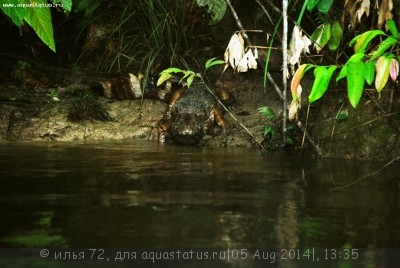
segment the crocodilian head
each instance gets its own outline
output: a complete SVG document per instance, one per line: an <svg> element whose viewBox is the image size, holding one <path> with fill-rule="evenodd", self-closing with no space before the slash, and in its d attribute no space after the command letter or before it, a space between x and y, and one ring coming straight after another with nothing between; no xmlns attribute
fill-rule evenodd
<svg viewBox="0 0 400 268"><path fill-rule="evenodd" d="M186 145L191 145L198 144L205 135L204 128L203 124L207 118L203 118L197 114L187 113L189 114L183 114L177 115L174 119L171 129L172 138L178 143Z"/></svg>

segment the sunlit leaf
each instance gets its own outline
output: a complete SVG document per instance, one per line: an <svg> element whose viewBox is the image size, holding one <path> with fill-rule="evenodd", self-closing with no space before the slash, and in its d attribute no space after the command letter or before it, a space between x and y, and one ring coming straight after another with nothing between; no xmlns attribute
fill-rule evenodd
<svg viewBox="0 0 400 268"><path fill-rule="evenodd" d="M388 38L381 42L377 50L372 53L371 60L377 59L379 57L384 53L385 53L387 49L393 47L396 43L397 45L398 40L392 37L388 37Z"/></svg>
<svg viewBox="0 0 400 268"><path fill-rule="evenodd" d="M389 30L394 38L398 39L399 37L399 33L395 22L393 22L395 21L391 19L386 21L386 25Z"/></svg>
<svg viewBox="0 0 400 268"><path fill-rule="evenodd" d="M187 81L187 86L189 89L193 81L195 76L193 72L193 75L188 76Z"/></svg>
<svg viewBox="0 0 400 268"><path fill-rule="evenodd" d="M159 86L172 77L173 76L169 73L165 72L165 74L163 71L157 81L157 87Z"/></svg>
<svg viewBox="0 0 400 268"><path fill-rule="evenodd" d="M46 7L35 7L31 8L27 8L28 11L26 15L25 20L34 30L39 37L53 52L57 52L56 51L55 43L53 35L53 29L50 8ZM48 4L46 0L36 0L36 4L45 6Z"/></svg>
<svg viewBox="0 0 400 268"><path fill-rule="evenodd" d="M342 36L343 31L341 26L338 22L334 22L331 27L331 37L328 42L329 49L333 51L337 50L338 46L339 47Z"/></svg>
<svg viewBox="0 0 400 268"><path fill-rule="evenodd" d="M216 58L212 58L208 60L207 61L205 64L205 69L208 69L213 66L216 65L224 64L226 62L222 60L216 60Z"/></svg>
<svg viewBox="0 0 400 268"><path fill-rule="evenodd" d="M321 66L316 67L314 71L314 75L315 77L313 85L311 92L309 96L309 103L311 103L317 100L323 96L327 89L334 71L336 70L337 66L333 65L328 68Z"/></svg>
<svg viewBox="0 0 400 268"><path fill-rule="evenodd" d="M379 57L376 63L376 70L375 87L378 92L381 92L388 80L389 76L389 74L390 60L384 56L380 56L382 57Z"/></svg>
<svg viewBox="0 0 400 268"><path fill-rule="evenodd" d="M168 68L162 71L161 74L164 73L184 73L185 71L179 68L173 67L169 67L171 68Z"/></svg>
<svg viewBox="0 0 400 268"><path fill-rule="evenodd" d="M347 65L344 65L341 69L341 70L339 74L336 78L336 82L340 81L341 79L347 76Z"/></svg>
<svg viewBox="0 0 400 268"><path fill-rule="evenodd" d="M347 74L348 96L350 102L354 109L355 108L356 108L361 98L364 87L364 80L365 82L364 73L364 63L360 61L356 62L352 61L348 62Z"/></svg>
<svg viewBox="0 0 400 268"><path fill-rule="evenodd" d="M329 22L318 27L314 33L312 34L311 39L315 44L314 45L314 46L316 50L318 54L322 48L326 45L331 37L331 25Z"/></svg>
<svg viewBox="0 0 400 268"><path fill-rule="evenodd" d="M393 82L394 81L396 80L399 73L399 64L397 60L395 59L391 59L390 62L390 76Z"/></svg>
<svg viewBox="0 0 400 268"><path fill-rule="evenodd" d="M23 23L24 18L26 17L28 12L28 8L19 7L15 6L15 5L25 3L27 2L24 0L18 0L16 1L15 1L14 6L10 7L6 6L5 5L0 7L3 12L9 17L16 26L20 27Z"/></svg>
<svg viewBox="0 0 400 268"><path fill-rule="evenodd" d="M375 73L375 67L376 61L367 61L369 62L365 62L364 66L365 74L365 79L368 85L372 85L373 81L374 81Z"/></svg>
<svg viewBox="0 0 400 268"><path fill-rule="evenodd" d="M354 54L349 58L347 62L358 62L362 60L365 56L365 54L361 53L356 53Z"/></svg>
<svg viewBox="0 0 400 268"><path fill-rule="evenodd" d="M369 44L372 39L379 35L385 35L385 33L383 31L379 30L373 30L365 32L364 33L355 37L350 41L349 45L352 46L355 42L354 48L354 52L357 53L364 53L365 50Z"/></svg>

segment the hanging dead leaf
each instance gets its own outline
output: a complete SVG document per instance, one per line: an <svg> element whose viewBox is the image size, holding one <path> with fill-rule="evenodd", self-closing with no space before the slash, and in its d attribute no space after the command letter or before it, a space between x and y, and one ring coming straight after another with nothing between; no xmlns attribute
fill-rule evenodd
<svg viewBox="0 0 400 268"><path fill-rule="evenodd" d="M301 53L309 53L309 47L311 43L310 39L305 35L303 37L301 29L297 26L296 25L293 29L291 42L290 42L288 54L289 56L288 60L290 65L294 66L296 64L300 64L300 57Z"/></svg>
<svg viewBox="0 0 400 268"><path fill-rule="evenodd" d="M299 108L299 101L297 100L292 100L292 101L289 106L288 108L289 110L288 119L291 120L297 119L298 112Z"/></svg>
<svg viewBox="0 0 400 268"><path fill-rule="evenodd" d="M393 18L393 15L391 11L393 8L393 4L392 0L382 0L381 4L379 8L378 17L378 25L379 29L381 29L384 23L388 20Z"/></svg>
<svg viewBox="0 0 400 268"><path fill-rule="evenodd" d="M248 50L242 58L239 63L237 67L237 72L247 72L249 68L250 69L257 69L257 63L256 59L253 54L251 49L248 49Z"/></svg>
<svg viewBox="0 0 400 268"><path fill-rule="evenodd" d="M357 11L355 15L357 16L358 22L360 22L363 15L365 13L367 17L369 16L370 8L370 0L362 0L361 4Z"/></svg>
<svg viewBox="0 0 400 268"><path fill-rule="evenodd" d="M229 42L226 50L224 54L224 59L226 64L224 69L223 73L229 65L235 70L236 70L238 65L244 54L244 41L242 36L241 33L237 33L233 34Z"/></svg>

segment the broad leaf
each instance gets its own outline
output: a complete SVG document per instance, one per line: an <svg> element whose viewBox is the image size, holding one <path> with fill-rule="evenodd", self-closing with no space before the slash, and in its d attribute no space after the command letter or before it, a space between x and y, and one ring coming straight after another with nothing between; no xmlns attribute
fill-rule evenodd
<svg viewBox="0 0 400 268"><path fill-rule="evenodd" d="M376 61L367 61L369 62L365 62L364 66L365 76L365 81L366 81L368 85L372 85L372 84L374 80L375 73L375 69Z"/></svg>
<svg viewBox="0 0 400 268"><path fill-rule="evenodd" d="M212 17L212 20L208 24L213 25L219 22L223 17L226 11L227 5L225 1L226 0L197 0L197 4L202 7L207 6L208 6L208 13L210 13Z"/></svg>
<svg viewBox="0 0 400 268"><path fill-rule="evenodd" d="M307 7L308 11L312 11L317 4L318 4L319 0L308 0Z"/></svg>
<svg viewBox="0 0 400 268"><path fill-rule="evenodd" d="M162 72L160 76L157 81L157 87L159 86L172 77L172 75L171 74L166 72Z"/></svg>
<svg viewBox="0 0 400 268"><path fill-rule="evenodd" d="M349 100L354 109L355 108L356 108L361 98L364 87L364 80L365 82L364 73L364 63L360 61L358 62L354 62L350 61L348 64L347 72L347 76L348 94Z"/></svg>
<svg viewBox="0 0 400 268"><path fill-rule="evenodd" d="M386 84L389 77L389 71L390 63L390 59L389 59L384 56L382 56L378 58L376 65L376 70L375 87L378 92L381 92L384 87Z"/></svg>
<svg viewBox="0 0 400 268"><path fill-rule="evenodd" d="M398 39L399 37L399 33L395 22L393 22L395 21L391 19L386 21L386 25L389 30L394 38Z"/></svg>
<svg viewBox="0 0 400 268"><path fill-rule="evenodd" d="M15 7L8 7L4 5L3 4L0 8L12 21L16 26L20 27L23 23L24 18L26 17L28 12L28 8L19 7L13 6ZM24 4L28 2L24 0L17 0L12 4L16 5L24 3Z"/></svg>
<svg viewBox="0 0 400 268"><path fill-rule="evenodd" d="M331 27L331 37L328 42L328 47L329 45L330 50L335 51L339 47L342 36L343 31L341 26L338 22L334 22Z"/></svg>
<svg viewBox="0 0 400 268"><path fill-rule="evenodd" d="M347 76L347 65L344 65L341 69L340 73L339 74L336 79L336 82L340 81L341 79Z"/></svg>
<svg viewBox="0 0 400 268"><path fill-rule="evenodd" d="M322 13L328 13L328 12L330 9L333 2L333 0L320 0L318 4L318 10Z"/></svg>
<svg viewBox="0 0 400 268"><path fill-rule="evenodd" d="M353 54L348 60L347 63L350 62L358 62L362 60L365 56L365 54L361 53L357 53Z"/></svg>
<svg viewBox="0 0 400 268"><path fill-rule="evenodd" d="M334 71L336 70L337 66L334 65L327 68L323 66L319 66L315 68L314 72L315 80L314 78L314 83L309 96L309 103L311 103L317 100L323 96L327 89L332 76Z"/></svg>
<svg viewBox="0 0 400 268"><path fill-rule="evenodd" d="M54 39L53 34L53 30L51 17L50 8L46 7L34 7L32 8L28 8L27 7L28 11L26 15L25 20L34 30L39 37L52 51L56 51ZM36 4L45 6L49 3L45 0L36 0Z"/></svg>
<svg viewBox="0 0 400 268"><path fill-rule="evenodd" d="M317 51L317 53L326 45L331 37L331 25L329 22L318 27L314 32L311 37L311 39L314 43L315 41L315 47Z"/></svg>
<svg viewBox="0 0 400 268"><path fill-rule="evenodd" d="M379 35L385 35L385 33L383 31L379 30L372 30L370 31L364 32L364 33L355 37L350 41L349 46L352 46L355 42L354 48L354 52L357 53L364 53L364 52L366 48L369 44L372 39Z"/></svg>
<svg viewBox="0 0 400 268"><path fill-rule="evenodd" d="M382 56L382 54L386 52L387 49L392 47L393 46L398 43L397 39L396 39L392 37L388 37L388 38L383 41L382 41L377 50L372 53L371 60L377 59L378 57Z"/></svg>

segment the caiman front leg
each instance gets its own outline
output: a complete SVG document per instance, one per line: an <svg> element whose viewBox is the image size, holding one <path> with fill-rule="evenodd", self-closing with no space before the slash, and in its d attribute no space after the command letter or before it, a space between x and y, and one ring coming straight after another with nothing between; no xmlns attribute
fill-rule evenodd
<svg viewBox="0 0 400 268"><path fill-rule="evenodd" d="M176 102L181 96L183 93L183 89L179 89L179 90L173 92L170 97L170 101L164 114L157 124L158 128L158 141L162 143L165 143L171 135L171 113L172 109Z"/></svg>

